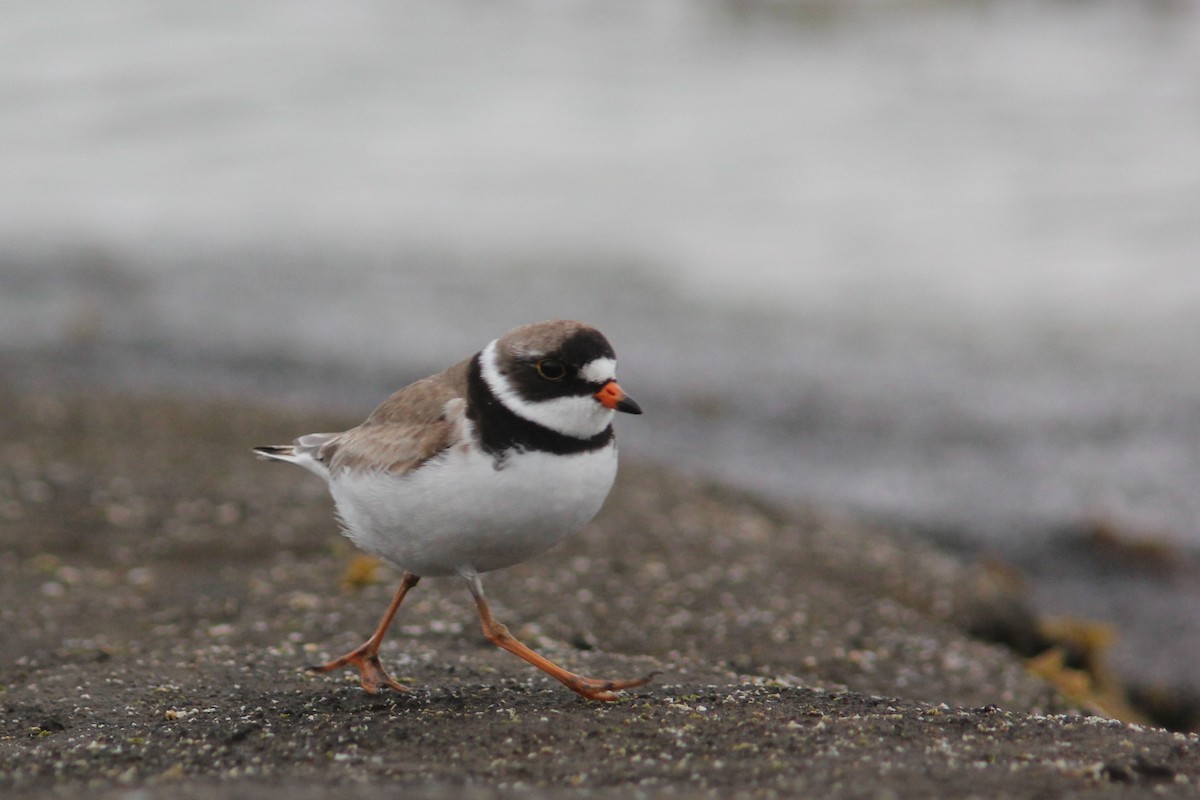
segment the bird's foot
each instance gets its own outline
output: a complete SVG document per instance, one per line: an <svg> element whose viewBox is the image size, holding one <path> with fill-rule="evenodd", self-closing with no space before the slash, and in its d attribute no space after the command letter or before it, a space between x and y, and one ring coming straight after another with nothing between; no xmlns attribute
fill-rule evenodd
<svg viewBox="0 0 1200 800"><path fill-rule="evenodd" d="M382 666L377 651L363 645L347 654L324 664L309 666L308 671L314 673L326 673L336 669L351 665L359 670L360 683L364 690L370 694L376 694L385 686L400 692L409 692L410 688L391 677Z"/></svg>
<svg viewBox="0 0 1200 800"><path fill-rule="evenodd" d="M585 698L591 700L613 702L620 699L619 691L646 685L660 672L656 671L640 678L623 680L604 680L585 677L572 674L559 678L562 683Z"/></svg>

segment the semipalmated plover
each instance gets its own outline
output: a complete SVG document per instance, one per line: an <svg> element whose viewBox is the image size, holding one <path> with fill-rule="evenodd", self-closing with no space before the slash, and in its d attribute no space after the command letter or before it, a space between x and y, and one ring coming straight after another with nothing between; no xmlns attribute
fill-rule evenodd
<svg viewBox="0 0 1200 800"><path fill-rule="evenodd" d="M602 680L575 675L529 649L492 616L482 589L480 574L524 561L582 528L598 512L614 481L618 455L611 423L616 411L638 414L642 411L615 381L615 352L601 332L583 323L557 320L518 327L488 344L482 351L440 373L418 381L394 393L360 425L344 432L305 434L290 445L255 447L259 456L298 464L326 480L346 533L357 546L396 565L403 573L399 588L374 633L359 648L312 670L325 672L349 665L357 667L363 689L374 694L382 686L408 690L385 671L378 657L379 646L405 595L424 576L459 576L466 581L477 606L486 638L534 665L588 699L615 700L618 691L646 684L653 675L629 680Z"/></svg>

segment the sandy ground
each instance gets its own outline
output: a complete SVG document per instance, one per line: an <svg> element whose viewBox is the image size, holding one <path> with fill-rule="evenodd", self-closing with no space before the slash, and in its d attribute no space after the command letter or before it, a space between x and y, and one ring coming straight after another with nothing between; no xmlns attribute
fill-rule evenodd
<svg viewBox="0 0 1200 800"><path fill-rule="evenodd" d="M1194 795L1200 771L1198 738L1087 715L1032 673L1009 648L979 639L979 633L1030 647L1034 623L1016 588L994 572L960 564L922 544L804 509L781 509L653 467L626 464L608 507L585 533L534 561L488 577L496 614L527 642L574 670L603 677L662 671L654 682L615 704L588 703L482 639L465 586L452 579L423 581L413 592L383 649L385 663L414 691L366 695L351 674L309 675L302 667L348 650L366 637L394 590L395 573L359 562L335 526L322 484L298 469L255 461L247 448L354 422L220 404L97 393L21 395L0 391L0 788L5 796L199 797L375 797L382 788L402 789L405 797L904 796L977 797Z"/></svg>

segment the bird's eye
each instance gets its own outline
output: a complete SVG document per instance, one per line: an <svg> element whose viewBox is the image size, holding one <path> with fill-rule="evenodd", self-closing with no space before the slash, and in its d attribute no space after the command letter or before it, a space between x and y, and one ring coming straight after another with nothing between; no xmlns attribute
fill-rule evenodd
<svg viewBox="0 0 1200 800"><path fill-rule="evenodd" d="M554 359L546 358L541 360L536 363L536 369L539 375L546 380L555 381L561 380L567 375L567 367L561 362Z"/></svg>

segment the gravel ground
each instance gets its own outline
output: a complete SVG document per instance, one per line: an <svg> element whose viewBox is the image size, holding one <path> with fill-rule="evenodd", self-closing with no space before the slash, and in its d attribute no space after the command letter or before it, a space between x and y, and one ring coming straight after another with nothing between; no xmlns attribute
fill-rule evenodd
<svg viewBox="0 0 1200 800"><path fill-rule="evenodd" d="M358 558L337 532L322 484L298 469L255 461L247 448L354 421L165 397L0 393L0 780L4 796L197 797L366 797L395 786L409 797L898 796L986 797L1175 795L1193 796L1200 772L1197 737L1084 715L1002 646L981 641L979 632L1030 648L1039 635L1020 595L1001 573L963 565L923 544L810 510L779 508L657 468L627 464L606 509L587 531L537 560L488 577L494 610L520 637L568 667L591 675L625 677L660 669L657 680L615 704L588 703L482 639L465 586L453 579L423 581L411 595L382 651L385 662L414 692L366 695L351 674L308 675L302 667L348 650L366 637L393 592L396 574Z"/></svg>

